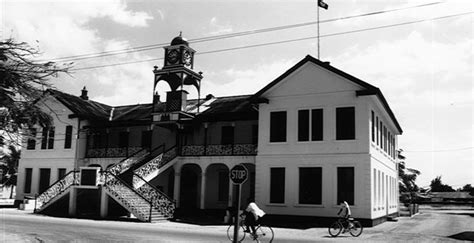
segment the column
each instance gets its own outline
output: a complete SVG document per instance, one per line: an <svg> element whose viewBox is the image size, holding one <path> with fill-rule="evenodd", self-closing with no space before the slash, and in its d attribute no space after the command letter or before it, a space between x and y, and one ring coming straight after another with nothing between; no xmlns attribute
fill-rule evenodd
<svg viewBox="0 0 474 243"><path fill-rule="evenodd" d="M77 190L75 186L71 187L69 194L69 207L68 212L69 216L74 216L76 215L77 199Z"/></svg>
<svg viewBox="0 0 474 243"><path fill-rule="evenodd" d="M100 217L102 218L106 218L108 214L108 196L104 187L101 187L101 191L100 206Z"/></svg>
<svg viewBox="0 0 474 243"><path fill-rule="evenodd" d="M206 173L202 173L201 176L201 186L200 205L200 209L205 209L205 200L206 184Z"/></svg>
<svg viewBox="0 0 474 243"><path fill-rule="evenodd" d="M175 203L176 201L176 207L179 207L180 201L180 181L181 181L180 177L180 173L176 172L175 171L174 188L174 194L173 192Z"/></svg>

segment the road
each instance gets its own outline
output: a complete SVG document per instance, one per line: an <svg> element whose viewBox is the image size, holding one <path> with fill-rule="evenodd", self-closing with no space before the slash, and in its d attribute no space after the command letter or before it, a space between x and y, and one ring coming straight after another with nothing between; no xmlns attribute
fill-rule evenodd
<svg viewBox="0 0 474 243"><path fill-rule="evenodd" d="M118 242L228 242L226 235L226 226L222 225L207 226L170 222L154 223L154 224L134 222L76 219L58 218L32 214L28 212L11 209L0 209L0 242L55 242L59 241L68 242ZM474 240L474 210L438 210L424 209L420 214L410 218L399 218L398 222L389 222L370 228L366 228L360 237L355 238L347 234L334 238L329 237L326 228L295 229L275 228L275 242L334 242L345 241L376 242L456 242L456 238L467 240Z"/></svg>

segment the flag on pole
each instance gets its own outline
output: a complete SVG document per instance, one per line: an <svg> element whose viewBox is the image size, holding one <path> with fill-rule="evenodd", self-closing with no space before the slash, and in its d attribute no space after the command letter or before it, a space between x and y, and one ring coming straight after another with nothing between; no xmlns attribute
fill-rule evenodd
<svg viewBox="0 0 474 243"><path fill-rule="evenodd" d="M327 5L324 1L323 3L323 0L318 0L318 6L327 10L328 8L328 3Z"/></svg>

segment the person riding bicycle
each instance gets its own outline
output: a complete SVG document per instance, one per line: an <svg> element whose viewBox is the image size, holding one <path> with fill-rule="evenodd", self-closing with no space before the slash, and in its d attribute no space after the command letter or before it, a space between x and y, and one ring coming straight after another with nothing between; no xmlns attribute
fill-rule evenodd
<svg viewBox="0 0 474 243"><path fill-rule="evenodd" d="M248 198L248 205L244 213L246 217L245 218L245 223L246 227L245 232L250 233L249 227L251 227L253 235L254 234L256 233L255 227L260 218L264 216L265 212L259 208L252 198Z"/></svg>
<svg viewBox="0 0 474 243"><path fill-rule="evenodd" d="M347 221L347 226L349 227L353 226L352 225L349 219L351 215L351 212L349 204L345 201L343 201L342 203L341 201L341 206L339 210L338 215L341 215L341 219L342 217L346 223Z"/></svg>

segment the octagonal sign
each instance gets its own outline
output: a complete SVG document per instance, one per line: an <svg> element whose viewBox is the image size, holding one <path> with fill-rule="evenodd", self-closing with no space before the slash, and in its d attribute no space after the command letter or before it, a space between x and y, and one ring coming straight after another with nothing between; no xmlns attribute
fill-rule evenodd
<svg viewBox="0 0 474 243"><path fill-rule="evenodd" d="M233 183L239 185L243 183L248 179L248 175L249 173L247 169L244 165L240 164L235 166L230 170L230 174L229 176Z"/></svg>

